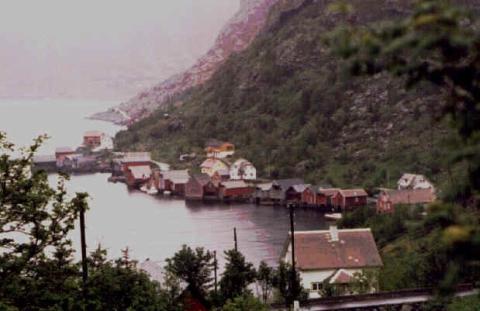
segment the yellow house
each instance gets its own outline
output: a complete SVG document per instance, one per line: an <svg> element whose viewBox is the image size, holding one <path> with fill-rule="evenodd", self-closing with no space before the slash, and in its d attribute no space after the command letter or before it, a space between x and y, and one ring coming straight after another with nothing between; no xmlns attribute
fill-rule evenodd
<svg viewBox="0 0 480 311"><path fill-rule="evenodd" d="M231 143L227 142L223 142L215 140L211 140L206 144L205 151L207 155L207 157L211 158L211 157L220 159L225 158L231 156L235 153L235 146Z"/></svg>
<svg viewBox="0 0 480 311"><path fill-rule="evenodd" d="M207 158L201 165L201 172L208 175L212 177L216 172L224 170L229 171L229 165L223 161L217 158Z"/></svg>

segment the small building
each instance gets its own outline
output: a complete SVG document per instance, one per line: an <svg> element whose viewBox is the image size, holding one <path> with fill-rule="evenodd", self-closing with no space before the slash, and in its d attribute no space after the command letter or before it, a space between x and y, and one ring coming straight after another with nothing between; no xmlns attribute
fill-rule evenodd
<svg viewBox="0 0 480 311"><path fill-rule="evenodd" d="M221 171L229 171L229 165L226 161L216 158L208 158L200 165L201 171L204 174L208 174L211 178L216 172Z"/></svg>
<svg viewBox="0 0 480 311"><path fill-rule="evenodd" d="M364 189L340 189L332 199L332 206L343 211L352 210L358 207L367 206L367 201L368 195Z"/></svg>
<svg viewBox="0 0 480 311"><path fill-rule="evenodd" d="M287 191L291 186L296 185L300 185L304 184L304 180L297 178L293 178L291 179L283 179L275 180L271 182L258 184L254 196L257 204L274 204L272 205L281 204L286 204L287 200Z"/></svg>
<svg viewBox="0 0 480 311"><path fill-rule="evenodd" d="M205 150L207 157L212 158L223 159L232 156L235 152L235 147L232 143L228 142L220 141L215 139L211 139L206 143Z"/></svg>
<svg viewBox="0 0 480 311"><path fill-rule="evenodd" d="M77 153L76 152L76 151L69 147L60 147L55 149L55 155L57 168L62 168L64 164L64 161L67 156L71 156Z"/></svg>
<svg viewBox="0 0 480 311"><path fill-rule="evenodd" d="M230 178L233 180L256 180L257 176L256 168L254 166L251 162L245 159L237 159L230 167Z"/></svg>
<svg viewBox="0 0 480 311"><path fill-rule="evenodd" d="M405 190L412 189L410 190L425 189L435 189L433 185L424 175L406 173L402 175L402 177L398 180L397 185L397 189L400 190Z"/></svg>
<svg viewBox="0 0 480 311"><path fill-rule="evenodd" d="M121 171L124 172L130 167L135 166L151 166L152 162L151 155L149 152L126 152L128 153L124 153L119 161L121 167Z"/></svg>
<svg viewBox="0 0 480 311"><path fill-rule="evenodd" d="M234 180L230 181L225 181L220 183L219 190L219 199L226 201L245 201L251 199L253 193L255 188L249 185L243 180Z"/></svg>
<svg viewBox="0 0 480 311"><path fill-rule="evenodd" d="M321 188L318 190L317 201L317 202L321 202L320 205L325 204L325 206L330 207L334 207L335 200L333 199L336 197L340 190L339 188Z"/></svg>
<svg viewBox="0 0 480 311"><path fill-rule="evenodd" d="M93 148L100 147L102 143L102 138L105 134L99 131L86 131L83 137L83 145L87 147Z"/></svg>
<svg viewBox="0 0 480 311"><path fill-rule="evenodd" d="M142 186L144 184L150 181L151 175L152 175L152 171L150 166L145 165L143 166L132 166L128 167L125 174L127 186L134 188L138 188Z"/></svg>
<svg viewBox="0 0 480 311"><path fill-rule="evenodd" d="M160 182L158 190L163 191L167 191L174 195L182 196L185 195L185 186L190 179L189 170L171 170L173 171L160 172Z"/></svg>
<svg viewBox="0 0 480 311"><path fill-rule="evenodd" d="M33 168L36 172L42 170L47 172L51 172L56 171L57 167L57 163L56 156L54 155L41 155L37 156L34 156L33 161Z"/></svg>
<svg viewBox="0 0 480 311"><path fill-rule="evenodd" d="M218 187L212 182L211 177L206 174L193 174L188 181L185 186L185 196L186 200L196 201L197 200L211 200L218 199Z"/></svg>
<svg viewBox="0 0 480 311"><path fill-rule="evenodd" d="M332 286L337 295L343 295L354 294L353 290L349 285L356 280L356 276L368 271L380 269L383 265L382 261L372 234L370 228L358 229L338 229L332 225L329 230L313 231L298 231L294 233L295 243L295 259L296 266L300 274L303 287L309 292L309 298L321 298L321 291L325 285ZM292 250L291 242L289 238L283 258L286 262L291 264ZM374 292L378 290L378 286L372 286L369 292ZM372 283L377 283L374 279Z"/></svg>
<svg viewBox="0 0 480 311"><path fill-rule="evenodd" d="M302 196L304 192L307 188L311 187L311 185L305 184L297 184L290 186L286 191L286 195L285 193L287 203L292 203L299 204L303 203L302 200Z"/></svg>
<svg viewBox="0 0 480 311"><path fill-rule="evenodd" d="M376 207L378 213L390 213L394 212L395 206L400 205L419 205L428 204L434 202L436 199L435 192L431 189L419 189L415 190L384 190L378 195Z"/></svg>

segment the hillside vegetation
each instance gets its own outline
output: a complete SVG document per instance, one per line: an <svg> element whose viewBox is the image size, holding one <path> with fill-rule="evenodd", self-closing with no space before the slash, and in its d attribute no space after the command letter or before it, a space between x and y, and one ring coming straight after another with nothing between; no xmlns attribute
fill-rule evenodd
<svg viewBox="0 0 480 311"><path fill-rule="evenodd" d="M443 99L426 84L408 92L403 89L403 81L382 74L366 78L345 78L346 73L340 61L330 53L324 42L328 32L340 23L365 24L400 18L410 11L410 1L350 0L356 13L348 19L328 9L332 1L304 1L283 1L273 8L266 28L247 51L232 56L206 84L172 99L167 107L118 134L116 138L117 149L151 150L156 159L177 163L180 153L200 152L206 140L213 138L228 140L236 144L238 155L251 159L263 177L276 177L299 176L311 182L328 182L338 186L392 186L401 173L408 171L426 174L435 181L441 181L444 153L442 145L452 132L445 123L435 121L437 103ZM196 165L200 159L187 165Z"/></svg>

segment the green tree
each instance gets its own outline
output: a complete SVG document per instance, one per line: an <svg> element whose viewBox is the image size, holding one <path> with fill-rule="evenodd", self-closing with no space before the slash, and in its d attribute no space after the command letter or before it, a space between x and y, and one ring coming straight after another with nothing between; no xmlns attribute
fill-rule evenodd
<svg viewBox="0 0 480 311"><path fill-rule="evenodd" d="M66 176L60 176L56 188L50 186L47 176L44 172L32 172L33 158L36 152L46 137L38 137L29 148L17 149L14 144L8 142L4 133L0 133L0 281L0 300L5 305L15 306L23 310L32 310L43 307L54 306L58 309L71 310L75 300L74 293L77 286L77 269L72 264L72 256L71 241L67 234L73 229L80 210L88 196L80 193L73 199L68 198L65 186Z"/></svg>
<svg viewBox="0 0 480 311"><path fill-rule="evenodd" d="M270 296L273 286L273 282L274 272L272 268L267 265L264 261L262 261L259 266L257 273L257 280L260 284L262 295L262 299L264 303L268 303L267 302Z"/></svg>
<svg viewBox="0 0 480 311"><path fill-rule="evenodd" d="M123 251L123 257L114 261L108 261L106 258L106 252L99 248L90 255L89 266L90 275L87 284L86 300L87 302L86 309L94 311L97 310L118 310L169 311L174 309L168 308L166 293L162 291L159 284L149 279L148 275L138 269L136 261L131 260L128 253L128 248Z"/></svg>
<svg viewBox="0 0 480 311"><path fill-rule="evenodd" d="M201 299L205 299L211 286L212 279L213 257L212 253L201 248L196 248L195 250L185 245L183 245L181 250L176 253L172 258L167 259L166 271L177 277L187 283L187 288L195 298Z"/></svg>
<svg viewBox="0 0 480 311"><path fill-rule="evenodd" d="M256 273L252 263L246 262L245 257L239 251L232 249L225 252L226 261L225 270L220 281L220 294L223 300L225 301L248 293L247 286L255 280Z"/></svg>
<svg viewBox="0 0 480 311"><path fill-rule="evenodd" d="M295 300L303 301L307 299L307 293L303 288L301 284L301 279L297 270L294 275L293 267L284 261L280 261L274 275L273 282L274 287L277 289L286 307L290 307Z"/></svg>
<svg viewBox="0 0 480 311"><path fill-rule="evenodd" d="M456 131L457 136L449 141L449 163L446 169L449 179L449 185L443 190L443 198L451 204L438 204L429 210L429 217L424 224L426 232L432 234L431 243L418 254L426 265L432 265L431 274L428 278L442 289L447 290L460 281L467 267L473 268L476 273L480 262L480 252L471 252L480 246L480 230L476 224L480 218L478 212L480 197L480 34L477 16L445 0L421 0L416 3L413 13L401 21L394 21L381 25L370 25L366 27L358 27L346 24L335 31L329 41L334 52L348 61L351 73L355 75L374 75L382 72L386 72L404 79L408 88L421 87L428 84L444 96L445 100L433 103L426 112L436 119L446 119ZM472 214L464 211L460 207L474 207L478 210ZM434 254L427 251L434 246L436 250Z"/></svg>
<svg viewBox="0 0 480 311"><path fill-rule="evenodd" d="M267 306L263 304L256 298L249 294L245 294L237 297L232 300L227 301L227 303L223 306L222 311L266 311L268 310Z"/></svg>

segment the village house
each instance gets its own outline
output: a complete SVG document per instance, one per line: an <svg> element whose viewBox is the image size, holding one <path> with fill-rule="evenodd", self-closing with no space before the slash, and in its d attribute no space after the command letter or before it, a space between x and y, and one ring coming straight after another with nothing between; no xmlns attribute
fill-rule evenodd
<svg viewBox="0 0 480 311"><path fill-rule="evenodd" d="M223 159L232 156L235 152L235 147L232 143L220 141L218 140L213 139L211 140L210 140L206 143L205 150L207 157L212 158Z"/></svg>
<svg viewBox="0 0 480 311"><path fill-rule="evenodd" d="M70 156L76 154L76 151L69 147L58 147L60 148L56 148L55 152L56 164L57 168L62 168L64 164L64 161L67 156Z"/></svg>
<svg viewBox="0 0 480 311"><path fill-rule="evenodd" d="M126 168L125 176L127 185L132 188L139 188L144 184L150 181L151 175L152 175L152 171L150 165L139 165L137 166L130 166Z"/></svg>
<svg viewBox="0 0 480 311"><path fill-rule="evenodd" d="M113 149L113 142L111 138L112 137L110 137L104 133L99 131L89 131L84 133L83 140L83 146L87 147L95 151L102 149Z"/></svg>
<svg viewBox="0 0 480 311"><path fill-rule="evenodd" d="M300 275L302 284L309 294L309 298L320 298L322 289L326 286L332 287L336 295L342 295L355 294L351 284L357 280L357 276L363 273L380 270L383 264L370 229L338 229L332 225L329 230L315 231L298 231L294 233L295 243L295 262ZM292 263L292 246L289 238L283 258L287 263ZM370 292L378 291L377 280L371 280ZM372 277L376 274L370 273Z"/></svg>
<svg viewBox="0 0 480 311"><path fill-rule="evenodd" d="M287 203L303 204L302 203L302 195L307 188L311 187L311 185L305 184L298 184L290 186L286 191L286 195L285 193Z"/></svg>
<svg viewBox="0 0 480 311"><path fill-rule="evenodd" d="M226 201L245 201L250 199L253 192L254 192L255 188L249 185L243 180L233 180L231 181L225 181L220 183L219 190L219 199Z"/></svg>
<svg viewBox="0 0 480 311"><path fill-rule="evenodd" d="M152 163L151 156L149 152L128 152L123 154L121 158L118 162L120 164L120 168L122 172L126 172L129 167L136 166L151 166Z"/></svg>
<svg viewBox="0 0 480 311"><path fill-rule="evenodd" d="M378 213L390 213L394 212L395 206L402 205L422 205L431 203L435 201L436 197L434 191L431 189L419 189L415 190L412 189L408 190L382 190L378 197L376 207Z"/></svg>
<svg viewBox="0 0 480 311"><path fill-rule="evenodd" d="M207 200L213 200L218 199L218 187L212 182L211 177L206 174L193 174L188 181L185 186L185 199L190 201Z"/></svg>
<svg viewBox="0 0 480 311"><path fill-rule="evenodd" d="M340 189L332 198L332 204L334 208L344 211L352 210L358 207L367 206L367 201L368 195L364 189Z"/></svg>
<svg viewBox="0 0 480 311"><path fill-rule="evenodd" d="M301 202L303 206L310 207L320 207L324 208L328 206L331 200L331 196L335 195L337 190L339 189L335 189L327 188L331 186L307 186L303 191L301 195ZM334 190L334 192L330 193L331 190Z"/></svg>
<svg viewBox="0 0 480 311"><path fill-rule="evenodd" d="M42 170L47 172L51 172L56 170L57 166L56 157L55 155L41 155L37 156L34 156L33 161L33 169L36 171Z"/></svg>
<svg viewBox="0 0 480 311"><path fill-rule="evenodd" d="M168 192L173 195L181 196L185 195L185 186L190 179L189 170L174 170L170 171L160 172L160 182L157 190L164 192Z"/></svg>
<svg viewBox="0 0 480 311"><path fill-rule="evenodd" d="M322 188L318 190L317 201L318 203L319 201L319 205L324 205L329 208L333 208L335 202L334 197L335 199L340 190L339 188Z"/></svg>
<svg viewBox="0 0 480 311"><path fill-rule="evenodd" d="M290 179L281 179L277 180L267 183L262 183L257 185L254 195L255 200L257 204L262 204L267 205L274 204L272 205L281 204L286 204L286 199L287 191L291 186L296 185L301 185L305 182L301 179L295 178Z"/></svg>
<svg viewBox="0 0 480 311"><path fill-rule="evenodd" d="M230 178L233 180L254 180L257 178L257 174L256 169L253 164L249 161L245 159L238 159L231 165L230 170Z"/></svg>
<svg viewBox="0 0 480 311"><path fill-rule="evenodd" d="M97 168L97 158L94 156L89 156L81 154L72 154L74 155L69 155L64 158L63 165L62 169L75 172L94 172Z"/></svg>
<svg viewBox="0 0 480 311"><path fill-rule="evenodd" d="M221 159L215 158L208 158L200 165L201 171L201 173L208 174L211 178L216 172L223 171L229 171L229 164L225 161Z"/></svg>
<svg viewBox="0 0 480 311"><path fill-rule="evenodd" d="M413 190L420 189L433 189L434 191L434 187L432 183L423 175L405 173L402 176L398 181L397 184L397 188L398 190L402 190L413 189Z"/></svg>
<svg viewBox="0 0 480 311"><path fill-rule="evenodd" d="M97 131L88 131L87 133L86 131L83 137L83 145L87 147L94 148L101 146L102 140L102 136L106 135L105 134L101 132Z"/></svg>

